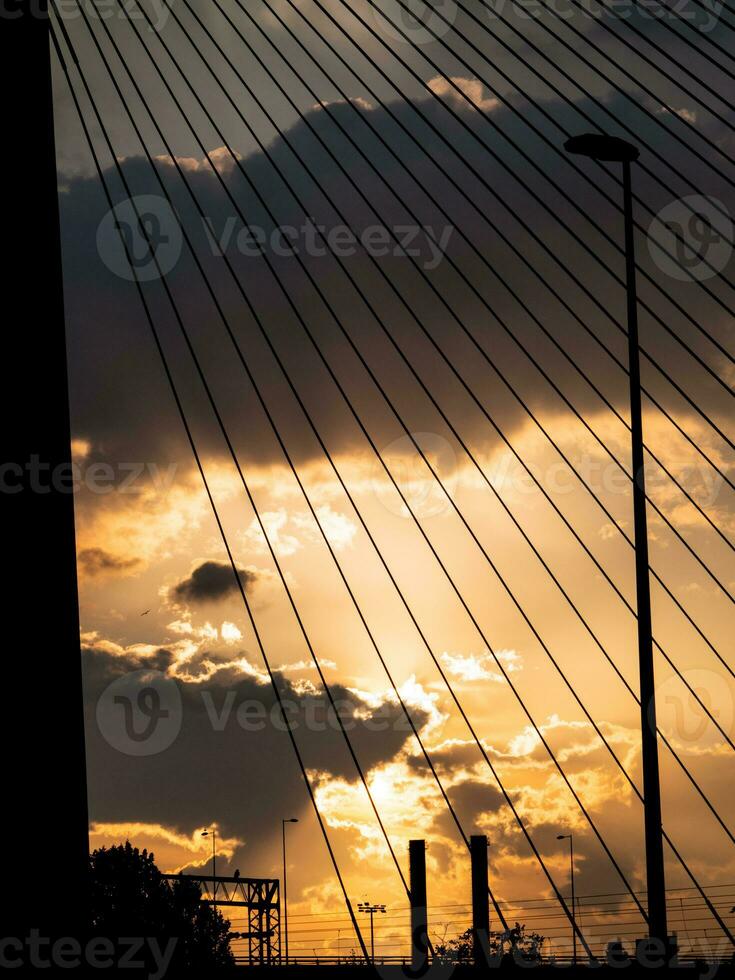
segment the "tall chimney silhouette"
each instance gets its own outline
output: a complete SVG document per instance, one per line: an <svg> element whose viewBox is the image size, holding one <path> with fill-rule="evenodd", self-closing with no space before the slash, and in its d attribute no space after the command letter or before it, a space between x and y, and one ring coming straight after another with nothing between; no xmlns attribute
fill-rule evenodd
<svg viewBox="0 0 735 980"><path fill-rule="evenodd" d="M428 931L425 844L425 840L409 840L409 876L411 915L411 956L412 970L416 972L423 971L428 964Z"/></svg>
<svg viewBox="0 0 735 980"><path fill-rule="evenodd" d="M486 835L473 835L470 840L472 901L472 921L473 961L476 966L486 966L489 960L489 914L488 891L488 859L487 855L488 843Z"/></svg>

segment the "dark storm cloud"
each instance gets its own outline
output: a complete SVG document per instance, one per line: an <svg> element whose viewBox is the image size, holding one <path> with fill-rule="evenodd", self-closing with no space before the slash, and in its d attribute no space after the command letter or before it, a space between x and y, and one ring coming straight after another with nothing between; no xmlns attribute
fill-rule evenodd
<svg viewBox="0 0 735 980"><path fill-rule="evenodd" d="M174 719L181 727L172 744L156 754L134 757L120 750L116 739L105 738L98 723L99 704L123 726L123 709L106 695L110 684L125 679L125 697L133 702L175 659L171 651L162 648L151 658L134 651L109 650L104 644L83 647L90 806L90 819L102 822L142 821L162 824L188 833L215 820L223 835L237 836L251 843L237 857L252 875L272 871L258 862L265 860L263 843L284 814L301 812L309 803L271 685L226 667L200 683L175 680L181 702ZM353 781L359 778L324 693L298 686L281 673L276 676L289 721L308 769ZM412 734L398 707L388 702L369 707L360 697L337 683L330 690L364 771L394 757ZM428 719L420 709L413 709L416 724L422 726ZM222 667L221 657L202 654L197 661L210 660Z"/></svg>
<svg viewBox="0 0 735 980"><path fill-rule="evenodd" d="M201 603L221 601L240 591L239 590L231 565L210 560L204 562L193 570L190 576L176 584L171 591L175 598L190 603ZM257 574L240 568L238 573L246 590L252 589L258 578Z"/></svg>
<svg viewBox="0 0 735 980"><path fill-rule="evenodd" d="M438 747L432 753L432 757L438 769L450 773L464 767L469 767L482 761L480 750L474 742L457 740Z"/></svg>
<svg viewBox="0 0 735 980"><path fill-rule="evenodd" d="M449 794L454 809L461 824L467 834L483 832L479 822L480 815L494 814L502 810L505 805L502 794L493 783L491 775L488 770L488 778L486 782L468 779L452 787ZM455 821L447 809L442 808L434 820L434 827L449 839L454 839L457 833Z"/></svg>
<svg viewBox="0 0 735 980"><path fill-rule="evenodd" d="M607 307L623 317L623 293L558 224L557 214L591 243L604 264L622 273L619 258L539 175L530 160L574 196L583 211L619 239L619 216L594 187L596 180L616 201L620 189L588 164L592 182L586 184L510 110L498 107L487 114L499 129L451 98L468 127L464 129L434 101L415 103L450 146L416 118L412 104L393 104L393 114L420 137L420 148L398 132L383 109L366 110L343 104L311 112L308 120L364 189L375 210L366 207L303 122L295 124L285 135L358 234L381 220L391 228L410 224L409 206L427 226L439 231L447 220L422 192L425 187L486 257L493 276L454 228L447 251L495 312L495 318L445 261L422 276L406 256L388 254L370 261L362 249L343 261L440 403L474 444L496 445L497 439L417 328L410 309L452 359L505 431L511 433L528 418L502 382L507 380L535 410L569 413L499 324L498 317L533 354L582 412L598 411L602 405L501 285L509 284L614 404L626 405L626 379L494 233L474 208L428 163L425 150L457 178L481 213L501 228L548 280L557 285L585 322L624 359L624 339L516 224L513 215L522 216ZM104 267L96 248L96 230L107 208L95 180L72 179L62 198L75 433L91 441L95 457L163 462L190 456L132 285L116 278ZM296 317L261 258L244 257L235 245L240 221L217 179L201 169L187 174L209 222L205 228L171 166L158 168L197 247L248 362L296 459L314 458L320 451L211 240L224 244L242 284L325 439L332 449L348 449L365 443ZM193 264L185 252L169 279L236 449L246 460L279 460L279 449ZM332 256L303 255L304 262L411 429L449 434ZM403 433L352 353L326 307L290 256L272 259L286 289L381 447ZM292 198L263 152L248 156L241 166L271 204L277 224L302 229L307 213L328 230L341 224L341 218L297 161L283 137L268 146L270 157L291 180L302 204ZM147 288L198 443L211 453L227 453L159 285ZM699 372L694 380L687 357L644 317L643 341L687 387L696 384L698 403L717 416L724 396ZM274 226L238 170L229 170L222 177L249 223L270 234ZM722 318L695 285L665 279L641 247L638 258L689 309L696 301L716 331ZM145 160L133 156L123 164L135 193L161 193ZM498 367L494 375L431 290L432 285L444 296ZM691 328L642 282L640 293L663 313L667 324L697 344ZM732 204L732 191L712 174L688 165L704 191ZM634 116L641 137L666 152L673 142L649 118ZM641 172L637 186L655 211L671 198ZM580 128L576 109L549 102L547 108L570 132ZM378 179L335 127L337 120L366 151L384 180ZM401 168L366 128L366 119L389 136L406 169ZM453 148L486 176L496 198L457 162ZM646 368L646 382L671 405L665 386ZM516 174L552 208L549 215L515 179ZM401 291L407 307L392 294L378 269ZM607 103L613 112L630 115L618 96ZM489 147L507 164L510 173L488 155ZM512 149L504 136L514 140L529 156ZM716 139L720 135L710 120L704 124ZM595 114L592 102L579 105Z"/></svg>

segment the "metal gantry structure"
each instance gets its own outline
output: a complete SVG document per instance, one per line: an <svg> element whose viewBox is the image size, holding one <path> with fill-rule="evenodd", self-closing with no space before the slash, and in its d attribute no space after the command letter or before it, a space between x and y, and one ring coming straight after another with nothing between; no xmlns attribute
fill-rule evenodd
<svg viewBox="0 0 735 980"><path fill-rule="evenodd" d="M184 874L163 874L164 880L174 882L183 878L196 883L201 888L201 901L220 909L245 909L248 929L233 934L233 939L245 941L247 950L244 959L249 965L270 966L282 963L280 884L278 879Z"/></svg>

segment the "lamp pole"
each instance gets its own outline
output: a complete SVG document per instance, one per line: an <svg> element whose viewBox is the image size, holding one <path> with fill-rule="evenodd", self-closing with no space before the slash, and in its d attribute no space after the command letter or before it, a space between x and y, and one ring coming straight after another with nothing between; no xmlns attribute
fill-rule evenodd
<svg viewBox="0 0 735 980"><path fill-rule="evenodd" d="M622 163L628 338L633 491L641 719L641 733L649 936L667 946L668 942L661 808L660 777L657 737L648 542L640 375L631 164L640 156L637 147L618 138L597 134L586 134L570 138L564 145L567 152L583 155L599 161L611 161Z"/></svg>
<svg viewBox="0 0 735 980"><path fill-rule="evenodd" d="M287 881L286 841L286 824L292 823L298 823L298 818L286 818L281 820L282 826L282 851L283 873L284 914L285 961L287 966L289 962L288 927Z"/></svg>
<svg viewBox="0 0 735 980"><path fill-rule="evenodd" d="M577 959L577 934L576 911L575 880L574 850L573 847L573 835L570 833L566 835L563 834L557 835L557 840L569 839L570 855L570 876L571 894L572 916L572 927L573 949L572 957L573 965L576 965Z"/></svg>
<svg viewBox="0 0 735 980"><path fill-rule="evenodd" d="M367 902L358 903L358 910L370 915L370 920L371 957L371 961L374 965L375 960L374 937L374 914L379 913L386 914L386 906L383 904L374 904Z"/></svg>

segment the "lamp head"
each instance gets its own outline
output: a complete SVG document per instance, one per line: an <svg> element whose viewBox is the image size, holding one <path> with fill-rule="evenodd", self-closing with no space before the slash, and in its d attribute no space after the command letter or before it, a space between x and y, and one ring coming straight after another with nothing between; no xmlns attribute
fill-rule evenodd
<svg viewBox="0 0 735 980"><path fill-rule="evenodd" d="M572 154L585 156L595 160L615 162L631 162L639 158L639 151L636 146L622 139L604 134L587 133L571 137L564 144L564 149Z"/></svg>

